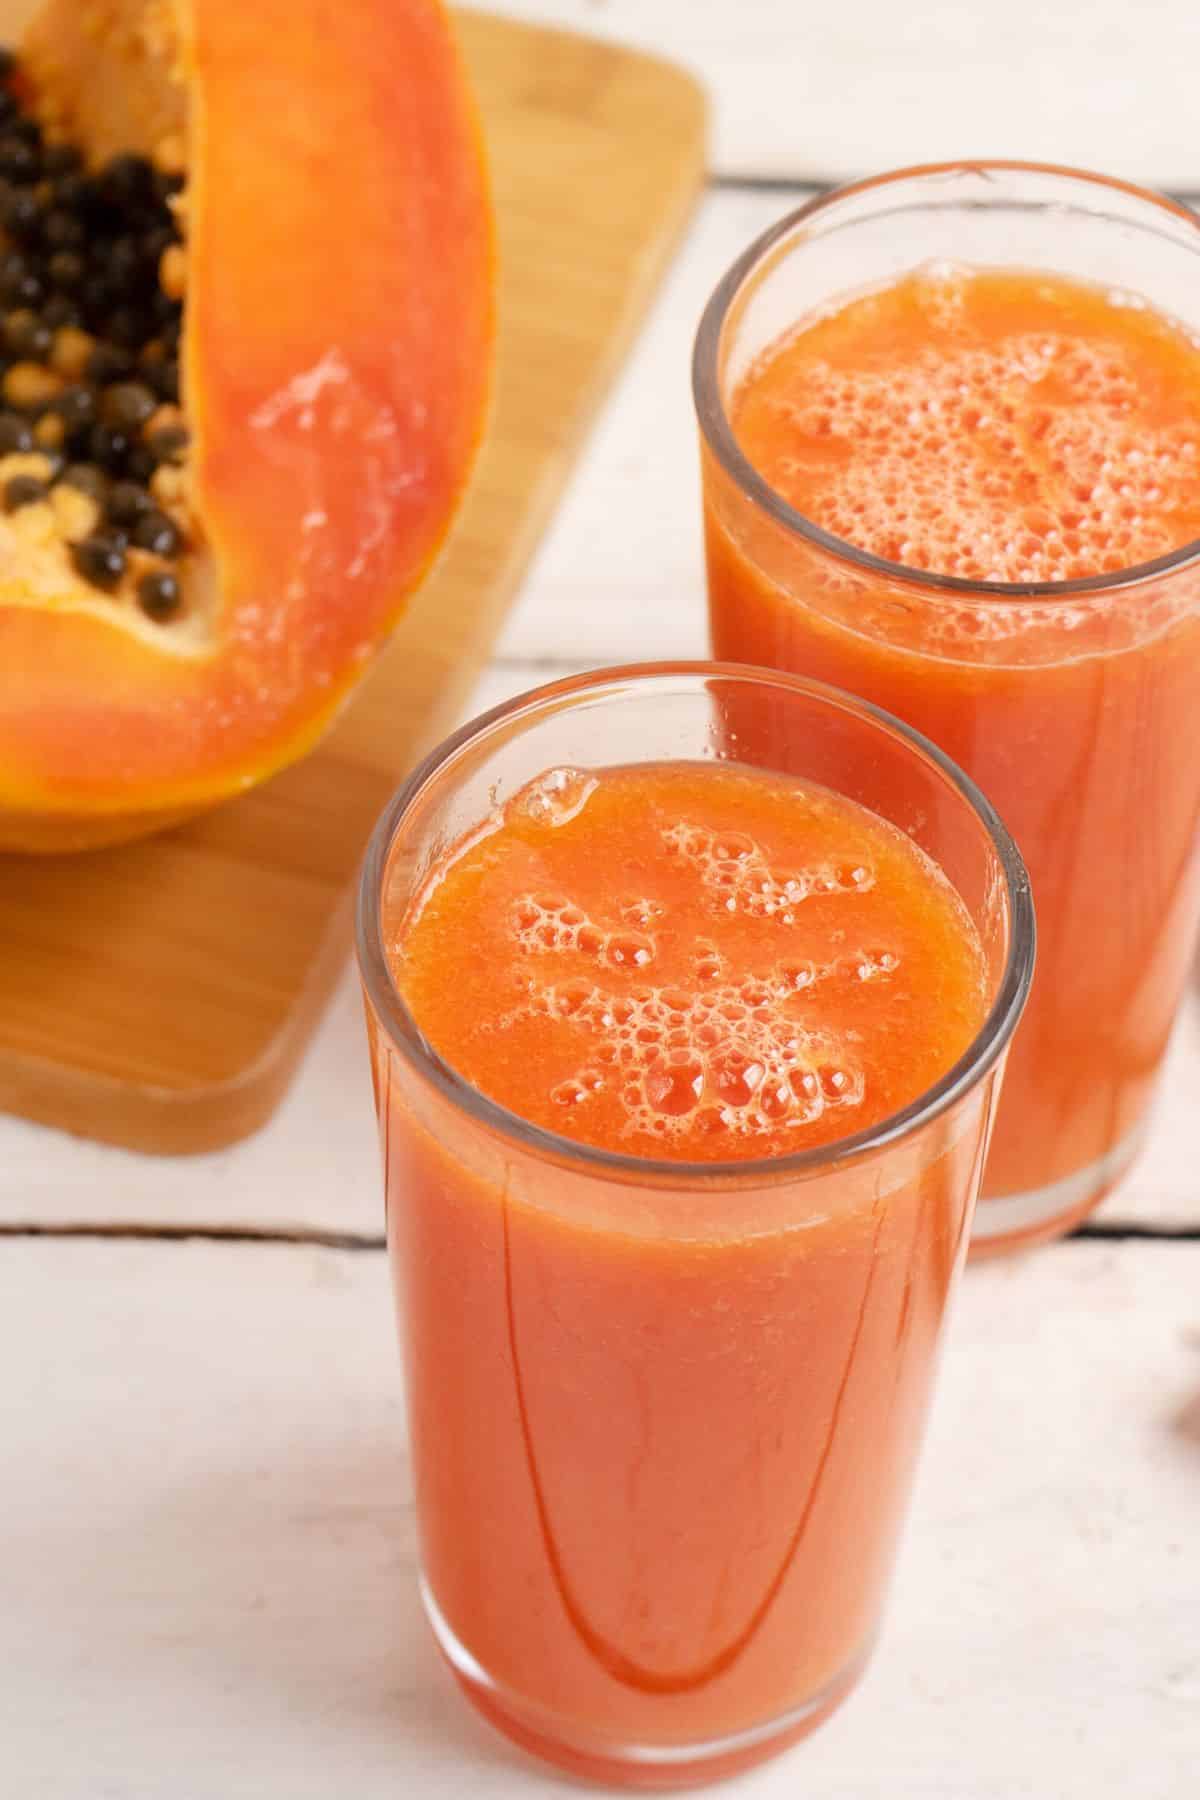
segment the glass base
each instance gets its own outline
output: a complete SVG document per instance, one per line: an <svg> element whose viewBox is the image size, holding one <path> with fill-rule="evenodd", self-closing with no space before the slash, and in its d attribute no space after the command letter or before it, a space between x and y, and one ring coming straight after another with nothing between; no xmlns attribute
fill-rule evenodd
<svg viewBox="0 0 1200 1800"><path fill-rule="evenodd" d="M626 1744L598 1734L567 1732L553 1715L508 1693L477 1661L451 1630L422 1577L421 1596L437 1645L467 1698L488 1722L524 1750L587 1782L649 1792L697 1786L731 1777L785 1749L817 1728L849 1694L864 1671L874 1644L870 1641L842 1671L818 1693L773 1721L723 1736L680 1745Z"/></svg>
<svg viewBox="0 0 1200 1800"><path fill-rule="evenodd" d="M980 1198L976 1208L969 1254L972 1261L1053 1240L1081 1222L1125 1175L1141 1148L1145 1129L1140 1122L1124 1139L1091 1165L1044 1187L1014 1195Z"/></svg>

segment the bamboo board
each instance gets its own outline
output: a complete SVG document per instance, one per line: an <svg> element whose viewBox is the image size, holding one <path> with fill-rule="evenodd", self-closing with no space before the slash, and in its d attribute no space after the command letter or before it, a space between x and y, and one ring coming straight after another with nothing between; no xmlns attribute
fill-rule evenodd
<svg viewBox="0 0 1200 1800"><path fill-rule="evenodd" d="M129 847L72 858L0 859L0 1108L95 1138L161 1154L206 1150L234 1141L264 1122L282 1095L348 952L358 860L374 820L401 774L460 714L594 411L620 361L686 218L703 174L705 105L698 87L681 69L594 40L468 12L459 21L489 140L500 243L500 332L494 416L471 493L447 551L367 683L313 756L253 793L169 834Z"/></svg>

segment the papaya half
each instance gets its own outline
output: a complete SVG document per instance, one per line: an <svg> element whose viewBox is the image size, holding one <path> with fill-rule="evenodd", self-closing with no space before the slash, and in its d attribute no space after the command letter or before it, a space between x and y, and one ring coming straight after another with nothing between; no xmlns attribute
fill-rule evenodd
<svg viewBox="0 0 1200 1800"><path fill-rule="evenodd" d="M45 0L16 50L0 57L0 849L63 850L115 842L166 826L255 784L309 750L381 645L445 535L481 436L492 338L493 240L479 130L450 26L438 0L56 0Z"/></svg>

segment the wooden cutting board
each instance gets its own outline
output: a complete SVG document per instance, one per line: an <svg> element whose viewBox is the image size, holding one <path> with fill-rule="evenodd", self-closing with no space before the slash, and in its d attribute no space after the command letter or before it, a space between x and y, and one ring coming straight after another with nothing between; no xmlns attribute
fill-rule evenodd
<svg viewBox="0 0 1200 1800"><path fill-rule="evenodd" d="M677 67L586 38L465 13L459 23L488 133L500 242L500 334L494 417L471 493L447 551L364 688L314 755L258 790L181 829L131 847L65 859L0 858L0 1107L85 1135L153 1152L209 1150L245 1135L267 1118L282 1094L348 952L357 866L372 824L401 774L460 714L596 406L618 365L689 211L703 173L705 106L699 87Z"/></svg>

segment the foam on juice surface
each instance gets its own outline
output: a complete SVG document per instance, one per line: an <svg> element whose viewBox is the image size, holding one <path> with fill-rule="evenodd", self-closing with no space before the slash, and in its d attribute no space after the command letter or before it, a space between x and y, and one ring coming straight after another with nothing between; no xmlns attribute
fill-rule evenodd
<svg viewBox="0 0 1200 1800"><path fill-rule="evenodd" d="M900 833L832 794L769 777L666 764L648 771L549 771L512 798L488 835L478 837L442 872L396 944L397 975L422 1028L459 1071L520 1115L560 1132L626 1151L707 1159L774 1154L850 1134L914 1096L939 1058L953 1059L976 1023L983 988L979 947L960 903L943 878ZM952 1001L937 1026L952 1041L919 1048L929 991L915 1007L910 981L927 984L933 971ZM453 971L438 967L438 954L463 930L471 934ZM566 796L568 817L545 796Z"/></svg>
<svg viewBox="0 0 1200 1800"><path fill-rule="evenodd" d="M763 353L733 398L733 428L751 462L792 506L832 534L884 559L940 574L1008 583L1043 582L1114 572L1158 557L1200 536L1200 345L1143 303L1054 277L1022 272L986 272L936 264L807 324Z"/></svg>
<svg viewBox="0 0 1200 1800"><path fill-rule="evenodd" d="M595 981L579 975L563 981L529 977L526 999L497 1022L502 1031L520 1019L550 1018L567 1022L580 1038L580 1065L549 1090L554 1104L575 1109L611 1088L626 1115L624 1135L683 1136L695 1127L709 1135L764 1136L813 1122L829 1107L855 1108L864 1097L864 1074L839 1032L807 1028L795 998L820 980L843 972L843 964L777 963L763 975L736 977L712 941L697 938L691 977L665 986L642 983L620 992L604 979L607 967L650 966L654 960L654 936L605 935L591 922L576 928L567 923L566 933L600 965ZM536 902L530 896L515 903L514 939L532 954L549 948L546 925L529 932L525 922L537 903L540 915L556 922L579 913L568 901ZM844 970L860 980L890 973L899 966L899 958L885 951L873 958L860 952L844 959Z"/></svg>

